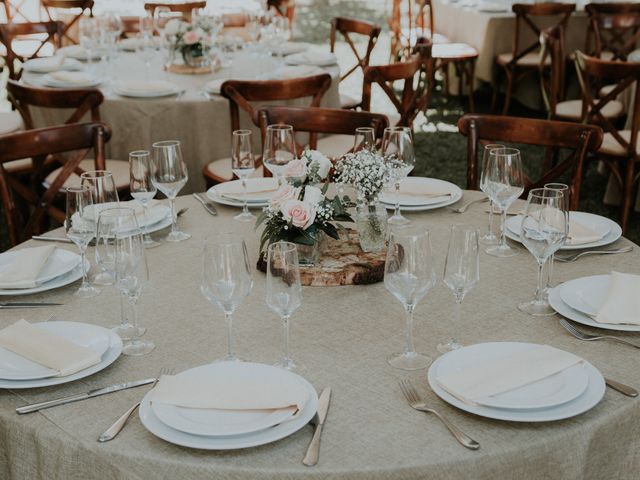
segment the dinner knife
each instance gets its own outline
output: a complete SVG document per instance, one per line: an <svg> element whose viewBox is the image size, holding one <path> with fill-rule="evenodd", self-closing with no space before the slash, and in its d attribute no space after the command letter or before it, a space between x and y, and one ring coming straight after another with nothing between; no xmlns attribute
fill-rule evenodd
<svg viewBox="0 0 640 480"><path fill-rule="evenodd" d="M317 415L317 421L312 439L309 445L305 456L302 463L307 466L313 466L317 464L319 456L320 443L320 439L330 403L331 391L331 387L327 387L322 391L319 400Z"/></svg>
<svg viewBox="0 0 640 480"><path fill-rule="evenodd" d="M201 196L202 194L195 193L191 194L196 198L211 215L215 216L219 215L216 209L212 204L210 201L206 200Z"/></svg>
<svg viewBox="0 0 640 480"><path fill-rule="evenodd" d="M0 309L26 308L31 308L51 306L57 306L64 305L60 303L42 302L0 302Z"/></svg>
<svg viewBox="0 0 640 480"><path fill-rule="evenodd" d="M44 409L67 404L111 393L150 384L154 382L156 378L150 378L148 379L140 380L128 382L91 390L85 393L65 397L53 400L24 406L16 408L16 412L19 414L25 414L35 412Z"/></svg>
<svg viewBox="0 0 640 480"><path fill-rule="evenodd" d="M43 241L48 241L66 243L71 244L73 243L70 239L62 237L50 236L44 235L40 235L42 236L34 236L31 238L32 240Z"/></svg>

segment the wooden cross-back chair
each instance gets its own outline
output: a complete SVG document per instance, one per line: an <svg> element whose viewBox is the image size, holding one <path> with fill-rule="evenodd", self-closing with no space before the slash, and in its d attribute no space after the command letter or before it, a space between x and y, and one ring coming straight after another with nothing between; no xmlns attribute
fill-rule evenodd
<svg viewBox="0 0 640 480"><path fill-rule="evenodd" d="M269 9L275 12L279 16L287 18L290 27L292 26L294 21L295 15L295 0L267 0L267 5Z"/></svg>
<svg viewBox="0 0 640 480"><path fill-rule="evenodd" d="M9 238L12 245L19 243L42 231L44 221L48 217L62 224L66 213L53 203L65 182L85 157L92 151L95 157L104 161L104 148L111 135L110 129L103 123L93 122L52 127L21 132L0 136L0 194L9 232ZM51 155L59 155L67 152L65 164L48 188L43 188L40 180L47 174L47 158ZM26 157L32 157L34 165L33 174L26 178L13 175L4 168L5 164ZM26 203L28 208L20 208L20 202Z"/></svg>
<svg viewBox="0 0 640 480"><path fill-rule="evenodd" d="M207 3L206 0L196 1L178 3L168 2L146 2L144 5L144 9L152 15L157 7L168 7L173 12L181 13L185 20L190 21L192 12L193 9L202 8L206 8Z"/></svg>
<svg viewBox="0 0 640 480"><path fill-rule="evenodd" d="M434 44L440 44L449 43L449 39L443 35L436 33L434 13L433 5L431 0L393 0L391 13L389 16L389 25L391 33L391 60L392 62L404 59L411 54L411 48L417 43L420 38L427 38ZM403 4L407 7L403 10Z"/></svg>
<svg viewBox="0 0 640 480"><path fill-rule="evenodd" d="M53 51L47 51L47 45L52 45L54 49L60 48L64 26L62 22L51 21L47 22L25 23L14 23L0 24L0 41L5 47L5 63L9 72L9 78L18 79L21 75L21 70L17 68L16 63L43 56L50 55Z"/></svg>
<svg viewBox="0 0 640 480"><path fill-rule="evenodd" d="M515 86L524 77L538 72L539 66L539 51L540 47L539 38L542 30L535 21L541 18L556 17L557 21L553 26L558 26L564 33L568 21L571 15L575 10L575 4L563 3L541 3L537 4L512 4L512 10L516 16L513 46L512 52L498 55L496 62L499 68L492 103L492 110L495 110L498 92L501 85L499 73L503 73L506 78L505 97L502 113L507 115ZM535 40L528 44L523 42L526 34L533 34Z"/></svg>
<svg viewBox="0 0 640 480"><path fill-rule="evenodd" d="M39 14L36 18L30 17L26 12L25 14L26 6L33 0L0 0L4 11L7 23L14 22L36 22L41 20Z"/></svg>
<svg viewBox="0 0 640 480"><path fill-rule="evenodd" d="M526 179L525 190L521 198L526 198L530 190L558 180L565 174L570 174L571 209L576 210L578 206L583 167L587 154L596 152L602 143L603 137L602 129L596 126L567 122L489 115L469 114L462 117L458 122L458 127L461 134L467 138L467 189L478 190L479 172L478 155L482 156L482 145L490 143L510 143L541 146L546 150L568 150L568 154L548 171L543 168L538 180Z"/></svg>
<svg viewBox="0 0 640 480"><path fill-rule="evenodd" d="M586 41L585 50L589 55L608 60L626 60L629 53L637 48L637 44L640 39L640 4L636 3L625 2L623 3L590 3L586 5L585 9L589 16L589 28Z"/></svg>
<svg viewBox="0 0 640 480"><path fill-rule="evenodd" d="M76 44L78 43L77 39L71 36L69 32L72 30L74 25L88 12L89 16L93 17L94 0L40 0L41 4L44 8L50 20L57 20L56 10L61 10L66 12L69 18L68 20L64 22L63 35L65 39L71 43ZM69 10L79 10L79 12L74 14L70 13Z"/></svg>

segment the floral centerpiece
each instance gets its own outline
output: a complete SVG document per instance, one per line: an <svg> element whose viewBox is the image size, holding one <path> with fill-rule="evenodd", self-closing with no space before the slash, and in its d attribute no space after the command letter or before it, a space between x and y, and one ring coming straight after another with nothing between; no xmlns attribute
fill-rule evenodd
<svg viewBox="0 0 640 480"><path fill-rule="evenodd" d="M212 38L214 31L214 26L202 18L191 23L187 23L177 19L170 20L167 24L164 33L171 39L171 49L173 53L179 52L187 65L191 67L198 68L208 67L210 64L210 51L212 47Z"/></svg>

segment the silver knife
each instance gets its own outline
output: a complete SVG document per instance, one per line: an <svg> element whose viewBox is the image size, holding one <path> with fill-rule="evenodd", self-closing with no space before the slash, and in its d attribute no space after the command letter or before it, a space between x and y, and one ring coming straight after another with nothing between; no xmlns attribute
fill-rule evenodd
<svg viewBox="0 0 640 480"><path fill-rule="evenodd" d="M64 305L60 303L40 302L0 302L0 309L25 308L31 308L51 306L57 306Z"/></svg>
<svg viewBox="0 0 640 480"><path fill-rule="evenodd" d="M217 210L209 200L202 197L203 194L193 193L193 197L197 199L210 214L214 216L217 216L218 214Z"/></svg>
<svg viewBox="0 0 640 480"><path fill-rule="evenodd" d="M119 384L97 389L91 390L85 393L61 398L54 400L28 405L16 408L16 412L19 414L25 414L34 412L51 407L63 405L115 392L123 390L137 387L153 383L156 378L150 378L148 379L140 380Z"/></svg>
<svg viewBox="0 0 640 480"><path fill-rule="evenodd" d="M62 237L50 236L44 235L40 235L42 236L33 236L31 239L33 240L58 242L71 244L73 243L70 239Z"/></svg>
<svg viewBox="0 0 640 480"><path fill-rule="evenodd" d="M309 445L305 456L302 463L307 466L313 466L317 464L319 456L320 444L320 439L330 403L331 391L331 387L326 387L322 392L319 399L317 415L317 420L313 437Z"/></svg>

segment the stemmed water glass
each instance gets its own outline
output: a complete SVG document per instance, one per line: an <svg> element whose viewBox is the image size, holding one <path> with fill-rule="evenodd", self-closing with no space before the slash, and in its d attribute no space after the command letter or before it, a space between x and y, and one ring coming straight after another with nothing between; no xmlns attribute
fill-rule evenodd
<svg viewBox="0 0 640 480"><path fill-rule="evenodd" d="M568 232L568 219L566 209L564 205L565 199L561 191L542 188L529 191L525 215L522 221L520 235L521 241L538 262L538 276L537 287L534 300L520 304L518 309L533 316L547 316L555 313L544 294L545 286L543 271L543 267L548 258L565 243Z"/></svg>
<svg viewBox="0 0 640 480"><path fill-rule="evenodd" d="M152 182L170 201L171 206L172 224L171 232L165 239L170 242L177 242L189 239L192 236L182 231L177 230L177 219L175 209L175 199L180 190L184 187L188 180L188 176L187 167L182 155L181 146L179 141L161 141L153 144Z"/></svg>
<svg viewBox="0 0 640 480"><path fill-rule="evenodd" d="M232 328L233 320L233 314L238 307L249 294L253 285L249 264L247 249L244 241L241 237L230 234L219 234L206 239L204 247L202 280L200 290L208 301L217 306L224 312L227 329L227 355L219 361L239 361L235 353Z"/></svg>
<svg viewBox="0 0 640 480"><path fill-rule="evenodd" d="M155 51L154 38L153 34L154 32L154 18L148 14L140 17L139 22L139 42L138 47L145 65L145 80L150 80L151 61Z"/></svg>
<svg viewBox="0 0 640 480"><path fill-rule="evenodd" d="M567 237L569 237L571 228L570 209L571 198L569 186L562 183L546 183L543 188L559 191L563 193L564 199L563 204L566 211L568 226ZM549 258L546 264L546 280L545 295L547 298L549 289L553 288L553 282L554 264L555 252Z"/></svg>
<svg viewBox="0 0 640 480"><path fill-rule="evenodd" d="M479 281L479 257L478 228L466 225L452 225L447 255L445 263L444 282L454 295L455 307L454 328L459 328L461 323L461 308L463 300L467 293L474 288ZM444 353L462 347L455 337L446 342L437 346L439 352Z"/></svg>
<svg viewBox="0 0 640 480"><path fill-rule="evenodd" d="M267 269L266 302L270 309L281 317L283 326L283 336L284 354L282 359L276 365L291 371L296 367L289 353L290 323L291 315L302 305L302 293L297 248L293 242L273 242L268 248Z"/></svg>
<svg viewBox="0 0 640 480"><path fill-rule="evenodd" d="M414 370L427 367L431 362L431 358L427 355L416 352L413 343L413 316L416 305L436 283L436 278L431 249L430 236L428 230L399 229L390 232L385 266L384 283L387 290L398 300L403 304L406 315L406 343L404 352L391 355L388 359L389 364L397 368L407 370Z"/></svg>
<svg viewBox="0 0 640 480"><path fill-rule="evenodd" d="M502 149L507 148L503 145L499 144L489 144L484 147L480 183L480 188L484 193L488 195L487 186L487 179L486 174L487 170L486 166L488 161L490 152L495 149ZM493 233L493 215L494 205L493 200L490 199L489 212L488 232L480 238L481 243L488 245L496 245L498 242L497 236Z"/></svg>
<svg viewBox="0 0 640 480"><path fill-rule="evenodd" d="M243 211L234 217L235 220L246 222L254 221L256 217L249 211L248 206L247 179L255 170L255 158L253 154L252 141L252 132L249 130L237 130L232 133L232 172L241 180L243 191Z"/></svg>
<svg viewBox="0 0 640 480"><path fill-rule="evenodd" d="M355 134L353 152L357 152L363 150L375 152L376 148L375 141L375 135L374 128L370 127L359 127L355 129Z"/></svg>
<svg viewBox="0 0 640 480"><path fill-rule="evenodd" d="M264 149L263 150L263 164L277 179L280 186L284 177L284 169L289 162L296 159L296 150L293 132L293 127L289 125L278 124L267 126Z"/></svg>
<svg viewBox="0 0 640 480"><path fill-rule="evenodd" d="M92 71L93 52L96 47L99 33L98 24L96 18L82 17L79 21L79 38L80 46L84 49L87 61L89 71Z"/></svg>
<svg viewBox="0 0 640 480"><path fill-rule="evenodd" d="M149 203L157 193L157 189L151 179L151 172L152 166L151 161L150 152L145 150L132 151L129 155L130 179L130 190L131 196L139 202L143 208L142 228L145 247L150 248L160 245L160 243L152 239L147 230L147 216Z"/></svg>
<svg viewBox="0 0 640 480"><path fill-rule="evenodd" d="M381 152L390 170L390 176L389 181L394 185L396 197L396 201L394 213L388 220L388 223L392 225L406 225L411 222L401 214L400 201L400 182L404 178L413 170L415 163L415 158L411 128L405 127L391 127L385 128L382 143L382 147Z"/></svg>
<svg viewBox="0 0 640 480"><path fill-rule="evenodd" d="M86 250L89 243L95 236L96 232L95 226L93 222L86 218L88 212L93 202L89 187L83 186L73 186L66 188L66 205L65 228L67 238L73 241L78 248L81 256L82 280L82 284L75 294L82 298L88 298L96 296L100 294L100 290L91 285L88 281L87 276L87 269L85 263Z"/></svg>
<svg viewBox="0 0 640 480"><path fill-rule="evenodd" d="M501 239L499 245L491 246L484 251L490 255L503 258L517 255L518 251L507 244L505 226L507 211L510 206L524 191L524 179L520 151L512 148L491 149L485 168L483 180L487 194L501 213Z"/></svg>

